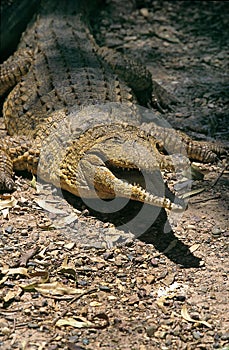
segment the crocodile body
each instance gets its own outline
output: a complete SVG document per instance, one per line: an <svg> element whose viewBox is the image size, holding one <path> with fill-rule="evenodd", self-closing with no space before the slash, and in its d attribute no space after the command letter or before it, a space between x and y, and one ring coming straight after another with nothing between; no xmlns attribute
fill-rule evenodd
<svg viewBox="0 0 229 350"><path fill-rule="evenodd" d="M153 81L147 69L111 50L104 48L99 48L89 30L86 13L82 1L44 1L35 20L31 22L23 35L17 51L1 67L1 83L0 90L2 94L16 85L5 100L3 111L6 126L9 136L0 142L0 184L3 189L12 189L14 185L12 178L13 170L28 170L59 187L81 197L93 197L97 195L102 198L112 198L116 195L174 210L183 210L183 203L173 203L162 193L133 184L131 178L127 183L116 174L121 169L136 169L148 175L153 175L163 169L171 170L180 166L188 166L187 159L182 156L163 155L160 151L165 149L170 153L187 153L190 158L202 161L213 161L220 150L217 146L190 140L185 134L161 127L152 122L146 124L142 122L142 109L138 105L148 107L156 101L162 108L171 102L171 97Z"/></svg>

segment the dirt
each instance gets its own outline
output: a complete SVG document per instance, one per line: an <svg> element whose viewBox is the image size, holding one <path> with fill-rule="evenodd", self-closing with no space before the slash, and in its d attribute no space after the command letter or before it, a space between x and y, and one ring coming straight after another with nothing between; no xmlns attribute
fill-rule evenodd
<svg viewBox="0 0 229 350"><path fill-rule="evenodd" d="M198 165L205 179L188 182L189 190L205 189L189 199L188 208L184 213L177 215L136 203L129 203L122 209L107 213L108 203L97 203L86 203L49 185L33 179L27 174L16 174L17 190L12 194L2 195L1 208L7 203L8 207L1 210L0 273L1 288L0 321L1 331L0 348L5 349L67 349L76 350L85 349L178 350L229 349L228 294L228 238L229 234L228 213L228 173L223 162L216 165ZM114 48L145 63L155 79L182 101L174 111L161 116L173 126L184 130L197 139L216 140L228 148L228 119L227 112L228 90L228 1L139 1L136 9L131 1L109 0L92 24L98 43ZM169 183L176 186L177 182L173 174L165 174ZM5 133L2 121L1 134Z"/></svg>

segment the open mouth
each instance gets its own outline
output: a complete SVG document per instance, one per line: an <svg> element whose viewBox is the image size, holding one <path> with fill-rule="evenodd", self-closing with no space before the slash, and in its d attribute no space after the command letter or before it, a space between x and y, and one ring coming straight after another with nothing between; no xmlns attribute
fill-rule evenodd
<svg viewBox="0 0 229 350"><path fill-rule="evenodd" d="M184 211L186 207L186 204L183 199L176 197L175 193L172 192L166 184L163 179L161 172L156 170L152 173L144 172L140 170L136 169L116 167L111 166L107 161L106 165L115 177L124 183L131 186L135 187L143 194L151 196L156 196L159 198L163 198L171 203L171 208L169 209L180 211ZM135 199L131 198L131 194L129 199Z"/></svg>

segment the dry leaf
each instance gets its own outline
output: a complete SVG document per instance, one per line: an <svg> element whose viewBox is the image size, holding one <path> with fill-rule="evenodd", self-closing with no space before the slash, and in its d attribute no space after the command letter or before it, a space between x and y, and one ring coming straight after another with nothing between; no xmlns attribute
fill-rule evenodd
<svg viewBox="0 0 229 350"><path fill-rule="evenodd" d="M190 322L201 324L202 324L210 328L212 328L212 327L208 322L200 320L196 320L192 318L191 317L188 312L187 309L186 305L183 305L181 310L181 314L184 319Z"/></svg>
<svg viewBox="0 0 229 350"><path fill-rule="evenodd" d="M0 200L0 210L7 208L11 208L15 207L16 203L17 205L17 201L13 196L11 197L6 199Z"/></svg>
<svg viewBox="0 0 229 350"><path fill-rule="evenodd" d="M69 225L75 221L79 220L78 219L78 215L77 215L73 213L72 213L63 219L63 223L66 225Z"/></svg>
<svg viewBox="0 0 229 350"><path fill-rule="evenodd" d="M167 311L166 307L164 305L165 300L166 302L166 297L163 296L159 298L156 300L157 305L161 308L164 313L168 312Z"/></svg>
<svg viewBox="0 0 229 350"><path fill-rule="evenodd" d="M4 283L8 278L8 276L7 275L3 277L0 281L0 285Z"/></svg>
<svg viewBox="0 0 229 350"><path fill-rule="evenodd" d="M162 281L162 283L168 286L172 284L174 282L176 274L174 273L170 273L172 274L168 274Z"/></svg>
<svg viewBox="0 0 229 350"><path fill-rule="evenodd" d="M18 286L14 286L14 289L9 291L4 297L3 299L6 303L7 302L15 298L15 297L20 295L22 291L22 289Z"/></svg>
<svg viewBox="0 0 229 350"><path fill-rule="evenodd" d="M65 248L70 250L74 248L75 244L75 242L70 242L72 243L68 243L64 245L64 249Z"/></svg>
<svg viewBox="0 0 229 350"><path fill-rule="evenodd" d="M9 219L9 208L4 208L6 209L2 209L1 212L4 219Z"/></svg>
<svg viewBox="0 0 229 350"><path fill-rule="evenodd" d="M66 212L62 210L57 208L50 204L46 201L41 199L36 199L35 201L38 206L39 206L43 209L54 214L66 214Z"/></svg>
<svg viewBox="0 0 229 350"><path fill-rule="evenodd" d="M186 199L186 198L194 196L204 191L206 189L204 188L199 188L201 189L196 189L188 192L180 196L182 199Z"/></svg>
<svg viewBox="0 0 229 350"><path fill-rule="evenodd" d="M63 262L60 268L59 272L63 273L67 273L74 276L75 279L76 277L76 273L75 266L72 264L68 264L68 257L65 257Z"/></svg>
<svg viewBox="0 0 229 350"><path fill-rule="evenodd" d="M44 294L55 295L71 295L80 294L82 293L82 289L78 289L70 287L67 286L59 282L53 282L51 283L35 283L23 286L20 286L25 290L35 290L40 293Z"/></svg>
<svg viewBox="0 0 229 350"><path fill-rule="evenodd" d="M19 274L28 276L29 277L28 271L27 269L23 267L18 267L20 268L2 268L1 271L2 274L6 274L7 276L15 274Z"/></svg>
<svg viewBox="0 0 229 350"><path fill-rule="evenodd" d="M38 247L34 247L36 248L33 248L28 251L21 256L20 261L20 266L26 266L27 263L30 258L34 256L37 252L39 248Z"/></svg>
<svg viewBox="0 0 229 350"><path fill-rule="evenodd" d="M56 326L71 326L77 328L91 328L95 326L95 324L82 317L72 318L71 317L67 318L60 319L56 322Z"/></svg>
<svg viewBox="0 0 229 350"><path fill-rule="evenodd" d="M32 179L30 183L30 186L35 189L36 189L36 177L33 175Z"/></svg>
<svg viewBox="0 0 229 350"><path fill-rule="evenodd" d="M197 250L200 246L200 244L196 244L192 245L189 249L190 252L192 253Z"/></svg>
<svg viewBox="0 0 229 350"><path fill-rule="evenodd" d="M41 284L46 283L49 279L49 275L48 271L37 271L30 273L30 278L32 279L32 283L29 284Z"/></svg>
<svg viewBox="0 0 229 350"><path fill-rule="evenodd" d="M101 306L103 304L101 302L93 301L92 302L91 301L89 305L93 307Z"/></svg>
<svg viewBox="0 0 229 350"><path fill-rule="evenodd" d="M47 246L43 248L37 255L37 257L39 257L43 259L45 258L45 253L48 247Z"/></svg>

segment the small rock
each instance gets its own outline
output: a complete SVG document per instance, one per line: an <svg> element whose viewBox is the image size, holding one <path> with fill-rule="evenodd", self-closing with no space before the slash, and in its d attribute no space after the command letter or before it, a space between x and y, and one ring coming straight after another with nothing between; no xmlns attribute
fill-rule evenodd
<svg viewBox="0 0 229 350"><path fill-rule="evenodd" d="M4 328L1 328L1 333L4 335L9 335L11 332L10 328L6 327L2 327Z"/></svg>
<svg viewBox="0 0 229 350"><path fill-rule="evenodd" d="M201 338L202 336L202 334L198 331L194 331L193 333L193 337L197 340Z"/></svg>
<svg viewBox="0 0 229 350"><path fill-rule="evenodd" d="M200 318L199 317L199 313L197 312L192 312L190 316L195 320L199 320Z"/></svg>
<svg viewBox="0 0 229 350"><path fill-rule="evenodd" d="M146 332L149 337L152 337L156 331L158 327L156 326L158 325L154 324L152 325L147 328L146 327Z"/></svg>
<svg viewBox="0 0 229 350"><path fill-rule="evenodd" d="M119 273L115 276L117 276L117 278L125 278L127 275L124 273Z"/></svg>
<svg viewBox="0 0 229 350"><path fill-rule="evenodd" d="M152 263L150 264L154 267L157 267L158 265L158 260L154 258L152 258L150 262Z"/></svg>
<svg viewBox="0 0 229 350"><path fill-rule="evenodd" d="M164 331L156 331L154 334L155 337L157 338L164 339L165 338L167 333Z"/></svg>
<svg viewBox="0 0 229 350"><path fill-rule="evenodd" d="M222 231L220 228L214 226L212 229L212 235L217 236L221 235Z"/></svg>
<svg viewBox="0 0 229 350"><path fill-rule="evenodd" d="M195 231L196 227L197 226L190 224L188 226L187 224L187 229L194 229Z"/></svg>
<svg viewBox="0 0 229 350"><path fill-rule="evenodd" d="M13 227L11 226L9 226L5 228L5 232L9 234L12 234L13 232Z"/></svg>
<svg viewBox="0 0 229 350"><path fill-rule="evenodd" d="M139 11L142 16L146 18L149 16L149 12L147 8L141 8Z"/></svg>
<svg viewBox="0 0 229 350"><path fill-rule="evenodd" d="M170 346L172 343L172 339L170 335L167 335L166 337L165 344L166 346Z"/></svg>
<svg viewBox="0 0 229 350"><path fill-rule="evenodd" d="M115 259L115 262L116 266L121 267L123 263L122 258L121 256L117 256Z"/></svg>
<svg viewBox="0 0 229 350"><path fill-rule="evenodd" d="M74 336L70 336L69 339L70 342L76 342L77 341L79 337L76 335L72 335Z"/></svg>
<svg viewBox="0 0 229 350"><path fill-rule="evenodd" d="M155 280L155 276L153 275L147 275L146 279L147 283L152 284Z"/></svg>
<svg viewBox="0 0 229 350"><path fill-rule="evenodd" d="M139 302L139 298L137 294L132 295L129 299L128 302L129 305L133 305Z"/></svg>
<svg viewBox="0 0 229 350"><path fill-rule="evenodd" d="M208 106L210 108L214 108L216 106L212 103L209 103Z"/></svg>
<svg viewBox="0 0 229 350"><path fill-rule="evenodd" d="M21 232L21 236L25 237L28 236L28 230L26 229L22 229Z"/></svg>
<svg viewBox="0 0 229 350"><path fill-rule="evenodd" d="M70 242L72 243L68 243L64 245L64 248L71 250L73 247L74 249L75 243L76 242Z"/></svg>
<svg viewBox="0 0 229 350"><path fill-rule="evenodd" d="M82 286L85 286L89 283L87 281L83 280L78 280L77 283Z"/></svg>
<svg viewBox="0 0 229 350"><path fill-rule="evenodd" d="M84 345L88 345L90 341L89 340L88 338L84 338L82 341L82 342Z"/></svg>
<svg viewBox="0 0 229 350"><path fill-rule="evenodd" d="M113 257L113 252L107 252L103 254L103 256L104 260L112 259Z"/></svg>
<svg viewBox="0 0 229 350"><path fill-rule="evenodd" d="M224 340L229 340L229 332L227 332L223 334L222 333L221 340L226 341Z"/></svg>
<svg viewBox="0 0 229 350"><path fill-rule="evenodd" d="M176 298L176 300L183 302L185 301L186 297L183 295L177 295Z"/></svg>
<svg viewBox="0 0 229 350"><path fill-rule="evenodd" d="M172 332L175 336L178 336L179 335L181 331L180 326L176 326Z"/></svg>
<svg viewBox="0 0 229 350"><path fill-rule="evenodd" d="M29 328L35 329L39 328L39 325L36 323L29 322L28 325Z"/></svg>
<svg viewBox="0 0 229 350"><path fill-rule="evenodd" d="M126 41L133 41L137 40L137 36L127 36L123 39Z"/></svg>
<svg viewBox="0 0 229 350"><path fill-rule="evenodd" d="M107 286L103 285L100 285L99 288L101 291L110 292L111 290L111 288Z"/></svg>

